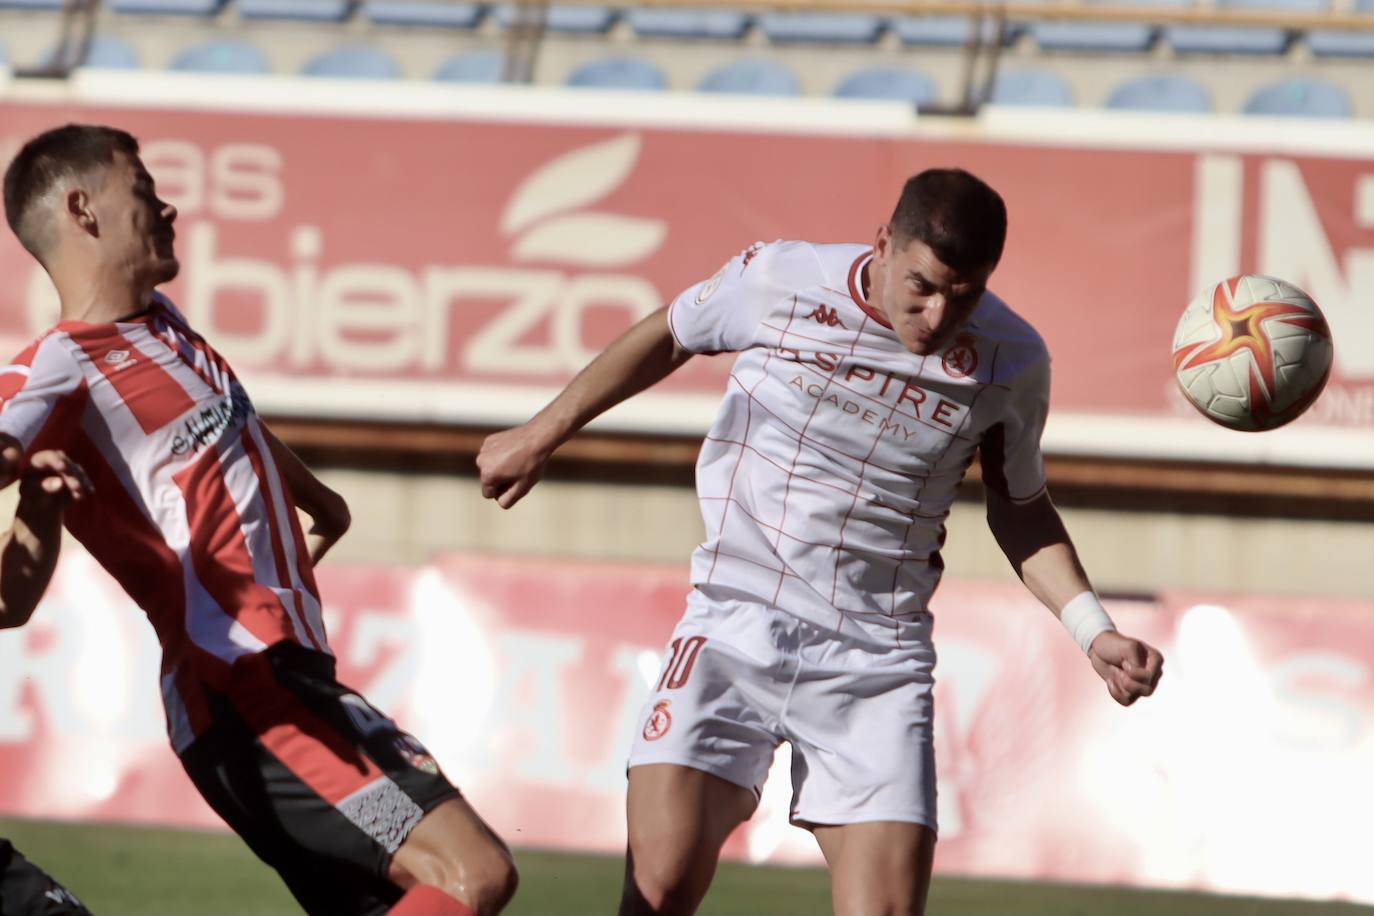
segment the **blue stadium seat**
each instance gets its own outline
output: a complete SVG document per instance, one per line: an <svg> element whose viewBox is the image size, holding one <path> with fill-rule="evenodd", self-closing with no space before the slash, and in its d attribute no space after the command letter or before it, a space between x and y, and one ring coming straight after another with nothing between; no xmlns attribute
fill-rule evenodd
<svg viewBox="0 0 1374 916"><path fill-rule="evenodd" d="M742 59L719 67L707 74L697 86L697 91L711 93L744 94L778 96L796 96L802 93L801 83L791 69L773 61L761 59Z"/></svg>
<svg viewBox="0 0 1374 916"><path fill-rule="evenodd" d="M366 0L363 10L368 20L374 24L467 29L475 28L480 22L486 8L479 3L444 3L433 0Z"/></svg>
<svg viewBox="0 0 1374 916"><path fill-rule="evenodd" d="M602 34L609 30L614 21L615 11L608 6L560 4L554 3L548 6L545 22L545 29L554 32L585 34ZM516 10L512 5L504 4L495 9L497 22L503 27L509 27L516 21Z"/></svg>
<svg viewBox="0 0 1374 916"><path fill-rule="evenodd" d="M1306 33L1306 41L1313 54L1320 56L1360 57L1374 57L1374 31L1313 30ZM1374 0L1355 0L1351 5L1351 12L1366 13L1374 12Z"/></svg>
<svg viewBox="0 0 1374 916"><path fill-rule="evenodd" d="M1329 118L1347 118L1352 116L1353 108L1350 98L1344 89L1320 79L1312 78L1290 78L1271 83L1260 88L1249 97L1243 108L1244 113L1254 115Z"/></svg>
<svg viewBox="0 0 1374 916"><path fill-rule="evenodd" d="M1041 50L1138 53L1148 51L1160 34L1160 28L1145 22L1121 22L1058 20L1046 20L1028 24L1028 28ZM1087 2L1106 4L1125 2L1132 6L1177 7L1196 5L1190 0L1087 0Z"/></svg>
<svg viewBox="0 0 1374 916"><path fill-rule="evenodd" d="M970 18L963 16L940 16L918 17L909 16L892 19L891 26L904 45L945 47L962 46L967 42L971 29ZM1004 42L1008 44L1021 32L1021 26L1008 22ZM995 26L990 22L984 22L983 41L990 42L995 38Z"/></svg>
<svg viewBox="0 0 1374 916"><path fill-rule="evenodd" d="M1200 26L1173 26L1164 31L1172 48L1179 53L1244 54L1285 54L1294 36L1292 31L1279 27ZM1218 9L1232 9L1312 12L1329 8L1330 0L1217 0Z"/></svg>
<svg viewBox="0 0 1374 916"><path fill-rule="evenodd" d="M845 77L835 89L834 96L841 98L889 100L899 100L918 105L934 101L938 95L934 80L925 74L908 68L892 67L873 67L860 70Z"/></svg>
<svg viewBox="0 0 1374 916"><path fill-rule="evenodd" d="M995 80L990 100L993 104L1004 105L1050 107L1072 107L1074 103L1072 89L1066 80L1057 74L1047 71L1020 69L999 72Z"/></svg>
<svg viewBox="0 0 1374 916"><path fill-rule="evenodd" d="M667 77L657 65L643 58L625 56L599 59L583 64L571 73L565 81L565 85L575 87L644 90L662 90L668 87Z"/></svg>
<svg viewBox="0 0 1374 916"><path fill-rule="evenodd" d="M245 18L341 22L348 18L352 11L355 0L235 0L235 5L239 14Z"/></svg>
<svg viewBox="0 0 1374 916"><path fill-rule="evenodd" d="M1152 46L1159 33L1158 27L1142 23L1062 21L1039 21L1029 24L1029 31L1040 49L1052 51L1119 52L1137 53L1146 51Z"/></svg>
<svg viewBox="0 0 1374 916"><path fill-rule="evenodd" d="M224 7L226 0L106 0L106 7L116 13L155 15L213 17Z"/></svg>
<svg viewBox="0 0 1374 916"><path fill-rule="evenodd" d="M760 16L760 26L767 37L774 42L803 42L871 44L877 41L884 28L883 19L874 15L827 13L773 13Z"/></svg>
<svg viewBox="0 0 1374 916"><path fill-rule="evenodd" d="M1209 112L1214 109L1210 92L1204 85L1188 76L1176 73L1156 73L1133 78L1114 87L1104 104L1105 108L1119 110L1170 112Z"/></svg>
<svg viewBox="0 0 1374 916"><path fill-rule="evenodd" d="M264 74L272 72L270 62L261 50L244 42L224 40L207 42L189 47L178 53L169 66L173 71L237 74Z"/></svg>
<svg viewBox="0 0 1374 916"><path fill-rule="evenodd" d="M321 53L310 60L301 69L301 75L316 77L383 80L400 78L403 74L402 68L395 58L383 50L363 45L347 45Z"/></svg>
<svg viewBox="0 0 1374 916"><path fill-rule="evenodd" d="M623 15L635 33L640 37L702 38L718 40L735 40L742 37L750 24L750 18L747 14L735 11L676 8L636 8L627 10Z"/></svg>
<svg viewBox="0 0 1374 916"><path fill-rule="evenodd" d="M138 69L140 65L139 57L135 48L120 39L106 36L95 36L92 42L82 66L99 69ZM43 58L45 64L55 63L57 48L53 47L46 52Z"/></svg>
<svg viewBox="0 0 1374 916"><path fill-rule="evenodd" d="M435 81L467 83L499 83L503 81L505 64L505 56L503 52L493 49L480 49L450 57L439 66L434 75Z"/></svg>
<svg viewBox="0 0 1374 916"><path fill-rule="evenodd" d="M66 0L0 0L0 9L49 10L61 10Z"/></svg>

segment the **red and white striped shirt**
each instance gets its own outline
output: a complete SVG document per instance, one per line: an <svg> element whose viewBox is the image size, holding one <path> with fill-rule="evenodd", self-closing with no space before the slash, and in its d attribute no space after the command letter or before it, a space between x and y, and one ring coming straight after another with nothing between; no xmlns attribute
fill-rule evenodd
<svg viewBox="0 0 1374 916"><path fill-rule="evenodd" d="M224 359L195 332L168 299L156 294L150 308L129 320L104 324L64 321L47 331L0 371L0 432L18 439L27 453L46 448L60 448L87 470L95 489L94 497L70 507L65 526L147 614L163 647L162 688L173 746L181 752L210 722L201 685L223 690L234 661L285 640L328 652L317 588L292 497L275 462L250 399Z"/></svg>
<svg viewBox="0 0 1374 916"><path fill-rule="evenodd" d="M988 292L941 352L917 357L903 346L885 317L864 298L861 279L872 250L867 246L776 242L752 246L726 264L715 276L686 290L669 307L669 327L681 347L697 353L738 352L724 400L700 453L695 476L707 537L692 556L692 582L705 595L756 601L829 626L841 615L908 618L924 613L941 575L944 524L967 468L981 452L984 483L1015 502L1035 499L1046 486L1039 442L1049 407L1049 354L1039 334L996 296Z"/></svg>

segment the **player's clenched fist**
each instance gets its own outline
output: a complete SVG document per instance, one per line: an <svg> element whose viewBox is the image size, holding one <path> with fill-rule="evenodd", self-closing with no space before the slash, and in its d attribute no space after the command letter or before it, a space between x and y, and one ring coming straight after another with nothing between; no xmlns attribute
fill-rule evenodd
<svg viewBox="0 0 1374 916"><path fill-rule="evenodd" d="M49 509L61 509L90 495L93 488L84 470L64 453L56 449L36 452L30 459L21 479L20 488L21 499L24 503Z"/></svg>
<svg viewBox="0 0 1374 916"><path fill-rule="evenodd" d="M1099 634L1093 641L1089 651L1089 657L1095 670L1104 681L1112 698L1124 706L1129 706L1138 699L1153 694L1162 674L1163 658L1158 650L1141 641L1112 631Z"/></svg>
<svg viewBox="0 0 1374 916"><path fill-rule="evenodd" d="M510 508L532 488L541 477L553 446L533 422L488 436L484 441L476 460L479 471L482 494L485 498L495 499L502 509Z"/></svg>

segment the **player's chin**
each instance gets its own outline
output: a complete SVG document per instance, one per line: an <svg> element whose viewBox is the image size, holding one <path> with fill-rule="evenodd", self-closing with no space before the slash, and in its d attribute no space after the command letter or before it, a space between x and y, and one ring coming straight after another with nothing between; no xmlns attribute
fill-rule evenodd
<svg viewBox="0 0 1374 916"><path fill-rule="evenodd" d="M174 256L167 256L158 260L152 272L157 285L169 282L177 277L180 271L180 261Z"/></svg>

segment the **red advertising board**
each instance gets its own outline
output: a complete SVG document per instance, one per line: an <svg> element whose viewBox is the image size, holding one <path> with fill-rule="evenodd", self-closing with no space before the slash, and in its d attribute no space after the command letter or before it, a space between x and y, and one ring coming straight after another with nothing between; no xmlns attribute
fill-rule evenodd
<svg viewBox="0 0 1374 916"><path fill-rule="evenodd" d="M1159 692L1128 710L1114 705L1074 643L1021 586L955 581L945 583L933 602L937 651L936 735L941 833L936 869L942 873L1206 888L1218 891L1374 900L1364 829L1374 818L1368 775L1374 767L1374 603L1166 593L1158 598L1110 605L1120 627L1158 645L1168 660ZM321 571L330 637L344 679L420 737L493 825L518 846L617 851L623 848L624 758L687 588L685 568L554 562L456 555L418 569L325 566ZM166 744L157 693L158 647L141 615L84 553L72 551L30 626L0 635L0 811L8 815L215 826ZM786 822L790 770L784 749L765 789L760 810L728 843L728 855L751 861L818 862L812 838ZM1275 824L1303 845L1302 855L1273 840Z"/></svg>
<svg viewBox="0 0 1374 916"><path fill-rule="evenodd" d="M447 96L436 114L432 87L395 88L382 105L318 89L288 112L259 101L209 110L186 94L159 100L154 83L122 96L108 88L104 92L0 93L0 153L49 126L75 119L115 123L138 134L162 195L178 205L182 275L167 291L248 378L262 410L278 413L491 424L523 420L620 331L757 239L867 242L886 218L905 177L927 166L958 164L984 177L1005 195L1012 216L1008 251L992 285L1043 332L1055 355L1054 410L1045 445L1051 451L1373 467L1374 441L1374 127L1311 128L1297 152L1217 120L1166 147L1146 129L1089 112L1045 117L1039 137L975 123L956 131L913 118L906 128L808 130L806 118L828 118L837 103L817 102L764 129L695 115L666 118L682 100L655 99L655 119L546 94L506 95L507 109ZM1245 436L1211 428L1175 392L1168 351L1179 314L1199 288L1240 270L1272 273L1303 286L1324 306L1336 339L1336 367L1327 391L1307 417L1275 435ZM607 422L642 431L702 432L725 381L727 359L698 359ZM50 321L53 293L13 239L0 239L0 343L14 351ZM305 92L284 81L273 93Z"/></svg>

